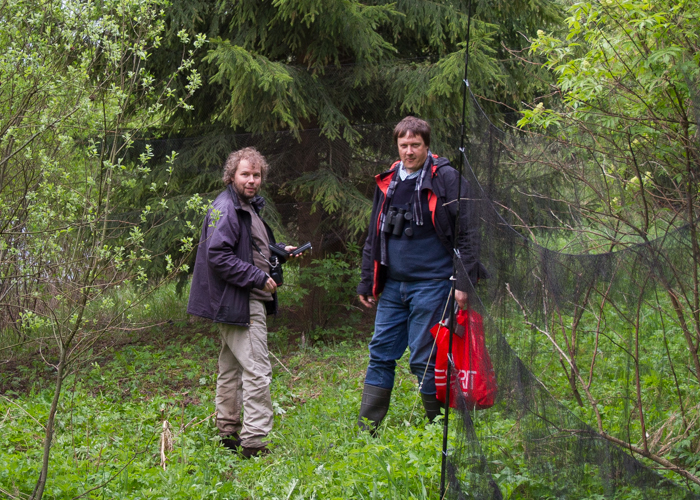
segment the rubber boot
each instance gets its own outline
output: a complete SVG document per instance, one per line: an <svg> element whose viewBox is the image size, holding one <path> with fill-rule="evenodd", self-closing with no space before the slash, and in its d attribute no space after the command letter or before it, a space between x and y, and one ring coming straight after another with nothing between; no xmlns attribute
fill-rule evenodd
<svg viewBox="0 0 700 500"><path fill-rule="evenodd" d="M431 423L441 414L441 409L443 408L444 404L437 399L435 394L430 395L421 393L421 397L428 421Z"/></svg>
<svg viewBox="0 0 700 500"><path fill-rule="evenodd" d="M390 406L391 389L387 389L366 384L365 383L363 391L360 411L358 421L358 425L361 430L368 431L374 436L376 436L378 427L386 415Z"/></svg>
<svg viewBox="0 0 700 500"><path fill-rule="evenodd" d="M219 438L223 446L232 451L238 451L241 447L241 438L237 432L233 432L232 434Z"/></svg>

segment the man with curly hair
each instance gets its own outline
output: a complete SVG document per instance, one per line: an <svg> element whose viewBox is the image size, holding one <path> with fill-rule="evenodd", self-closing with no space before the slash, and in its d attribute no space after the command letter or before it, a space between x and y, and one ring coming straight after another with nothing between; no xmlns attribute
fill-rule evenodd
<svg viewBox="0 0 700 500"><path fill-rule="evenodd" d="M291 252L295 247L276 244L271 230L261 216L265 201L258 193L268 174L269 167L264 157L251 146L230 154L224 166L223 181L226 188L214 201L203 223L200 242L197 253L188 305L188 313L210 319L218 324L222 342L219 360L216 397L217 425L222 444L248 458L269 453L265 439L272 427L273 413L270 391L272 371L268 357L266 316L277 311L276 281L270 276L270 268L275 262L268 247L272 244Z"/></svg>

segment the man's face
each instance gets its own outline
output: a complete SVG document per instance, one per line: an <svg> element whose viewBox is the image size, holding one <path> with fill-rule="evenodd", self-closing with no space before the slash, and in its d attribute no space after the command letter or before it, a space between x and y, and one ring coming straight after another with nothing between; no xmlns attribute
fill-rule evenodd
<svg viewBox="0 0 700 500"><path fill-rule="evenodd" d="M419 135L408 135L398 138L397 143L400 158L404 165L405 169L409 172L414 172L422 167L427 157L428 151L428 147L424 142L423 138Z"/></svg>
<svg viewBox="0 0 700 500"><path fill-rule="evenodd" d="M260 166L252 166L248 160L244 159L240 161L240 162L234 175L233 184L238 195L245 201L250 201L258 192L260 188L262 180L261 170Z"/></svg>

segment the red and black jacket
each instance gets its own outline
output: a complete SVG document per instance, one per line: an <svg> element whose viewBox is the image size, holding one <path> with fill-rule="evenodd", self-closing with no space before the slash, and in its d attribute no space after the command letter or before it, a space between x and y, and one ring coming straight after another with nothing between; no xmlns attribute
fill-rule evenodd
<svg viewBox="0 0 700 500"><path fill-rule="evenodd" d="M440 241L452 255L453 251L455 219L457 215L457 202L460 178L462 183L461 193L462 201L469 197L469 184L449 163L448 159L433 154L427 167L429 171L423 180L422 191L426 191L432 223ZM393 177L397 173L400 162L396 161L388 171L378 174L375 178L377 185L375 191L368 235L363 250L361 280L357 290L358 295L377 296L382 292L387 277L387 268L381 264L380 251L380 233L379 222L381 214L387 212L386 194ZM476 284L478 279L488 277L486 270L478 261L479 238L477 225L473 218L468 202L463 201L460 213L460 226L457 247L462 264L471 283ZM468 291L460 272L462 266L458 266L457 279L457 289L464 291Z"/></svg>

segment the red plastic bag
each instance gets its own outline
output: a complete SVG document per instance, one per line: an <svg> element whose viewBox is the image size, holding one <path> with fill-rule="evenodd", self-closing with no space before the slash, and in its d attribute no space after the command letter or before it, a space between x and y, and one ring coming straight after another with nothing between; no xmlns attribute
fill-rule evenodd
<svg viewBox="0 0 700 500"><path fill-rule="evenodd" d="M456 333L453 337L453 359L458 373L451 375L459 380L459 385L466 399L468 409L484 409L493 406L497 391L497 387L495 375L491 361L485 346L483 323L481 315L472 310L459 310L456 317L457 323ZM449 329L439 323L430 330L437 343L437 356L435 370L436 395L437 399L444 402L446 393L449 340ZM450 406L456 407L455 398L451 397ZM458 335L463 331L464 336Z"/></svg>

